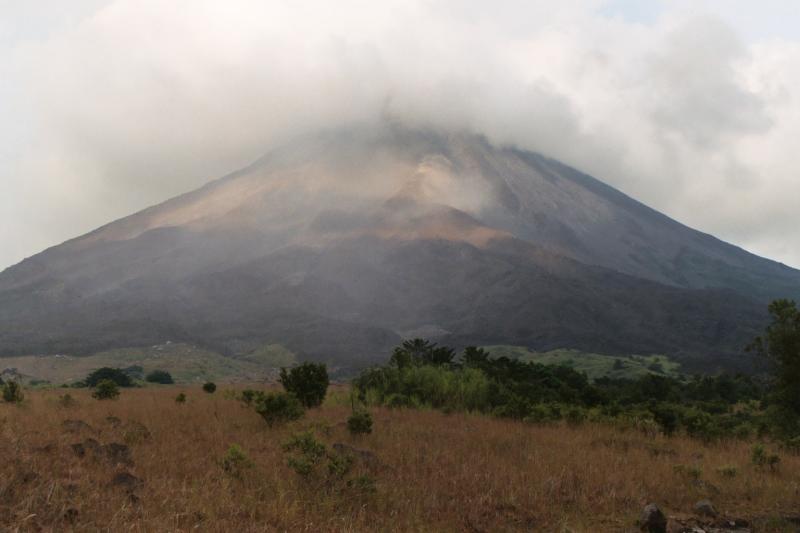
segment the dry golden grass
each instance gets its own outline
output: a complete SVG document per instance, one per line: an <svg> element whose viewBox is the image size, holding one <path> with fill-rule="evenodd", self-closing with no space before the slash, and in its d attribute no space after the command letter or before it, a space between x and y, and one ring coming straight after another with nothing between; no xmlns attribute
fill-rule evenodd
<svg viewBox="0 0 800 533"><path fill-rule="evenodd" d="M358 438L350 437L344 424L349 412L342 390L332 392L333 400L287 427L270 430L257 414L219 391L211 396L192 386L124 390L117 401L97 401L85 390L28 391L23 405L0 404L0 530L45 531L190 531L631 531L643 505L654 500L669 514L690 513L696 500L709 496L721 512L734 517L754 518L797 514L800 497L800 458L784 454L777 473L750 466L751 442L733 442L708 447L682 437L654 438L605 426L534 426L477 415L405 410L374 410L374 434ZM377 492L367 495L347 488L320 490L310 486L287 466L282 444L291 434L312 426L325 444L341 442L374 452L385 466L369 471L376 483ZM124 442L132 420L145 425L152 435L140 441L128 435L134 463L130 468L76 455L69 446L91 436L101 443ZM239 444L255 464L238 478L226 473L219 462L231 444ZM144 481L134 492L108 485L115 474L124 469ZM67 419L84 421L95 429L69 434L61 425ZM79 405L64 409L56 399L67 391ZM699 469L701 484L674 466ZM737 467L737 477L725 478L717 469L727 466ZM188 402L179 406L173 399L182 390L187 392ZM780 531L780 525L764 525L758 531ZM115 416L123 422L116 428L106 418Z"/></svg>

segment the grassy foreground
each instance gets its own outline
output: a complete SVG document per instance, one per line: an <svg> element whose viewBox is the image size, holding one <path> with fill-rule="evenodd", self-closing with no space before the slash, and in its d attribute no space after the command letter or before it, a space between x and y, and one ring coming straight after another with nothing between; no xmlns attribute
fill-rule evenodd
<svg viewBox="0 0 800 533"><path fill-rule="evenodd" d="M655 501L669 515L689 515L696 500L709 497L723 515L752 520L758 531L794 531L793 526L779 518L800 513L800 458L782 453L777 472L751 465L752 441L730 441L707 446L684 437L646 436L639 431L592 424L539 426L469 414L445 414L429 410L373 409L374 433L351 438L344 423L350 412L345 388L331 389L327 404L288 426L269 429L259 415L221 390L209 395L194 387L171 386L124 390L119 400L95 401L88 390L29 390L22 405L0 404L0 530L45 531L190 531L633 531L642 506ZM282 445L293 435L310 427L324 444L342 443L374 453L375 459L356 464L359 473L374 480L374 491L307 481L289 467ZM114 442L129 446L131 464L125 465L124 453L111 460L101 454L78 456L71 446L90 438L102 446ZM225 469L223 458L232 444L239 445L251 463L236 473ZM78 401L66 408L57 400L66 392ZM174 397L185 390L187 403L175 404Z"/></svg>

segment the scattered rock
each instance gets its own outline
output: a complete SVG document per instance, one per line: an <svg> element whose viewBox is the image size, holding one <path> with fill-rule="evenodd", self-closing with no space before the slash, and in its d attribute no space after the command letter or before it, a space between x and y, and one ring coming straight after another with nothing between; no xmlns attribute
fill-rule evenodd
<svg viewBox="0 0 800 533"><path fill-rule="evenodd" d="M62 422L62 427L66 432L73 433L78 433L84 431L95 433L94 428L88 424L81 420L73 420L69 419Z"/></svg>
<svg viewBox="0 0 800 533"><path fill-rule="evenodd" d="M82 458L90 455L96 459L103 459L114 465L121 464L127 466L132 466L133 462L131 455L130 448L126 445L114 442L105 445L101 445L95 439L89 438L82 442L71 445L72 450L77 456Z"/></svg>
<svg viewBox="0 0 800 533"><path fill-rule="evenodd" d="M656 504L652 503L646 506L643 510L639 522L640 526L640 530L646 533L666 533L667 520L662 511L658 508Z"/></svg>
<svg viewBox="0 0 800 533"><path fill-rule="evenodd" d="M128 421L124 426L124 431L123 438L127 444L135 444L147 440L151 437L151 433L147 427L141 423L136 421Z"/></svg>
<svg viewBox="0 0 800 533"><path fill-rule="evenodd" d="M72 444L71 447L74 453L79 457L85 457L89 453L96 454L100 447L99 442L91 438L86 438L83 442Z"/></svg>
<svg viewBox="0 0 800 533"><path fill-rule="evenodd" d="M127 490L132 491L144 484L142 480L133 475L128 472L123 471L116 474L109 483L110 486L123 488Z"/></svg>
<svg viewBox="0 0 800 533"><path fill-rule="evenodd" d="M133 461L131 457L130 448L126 445L120 443L112 442L101 447L101 451L107 460L113 464L122 464L126 466L133 466Z"/></svg>
<svg viewBox="0 0 800 533"><path fill-rule="evenodd" d="M332 448L339 454L352 456L361 460L368 465L380 466L381 464L376 454L368 450L359 449L343 443L333 443Z"/></svg>
<svg viewBox="0 0 800 533"><path fill-rule="evenodd" d="M715 508L710 500L704 499L696 503L693 508L695 513L700 516L715 518L718 514Z"/></svg>

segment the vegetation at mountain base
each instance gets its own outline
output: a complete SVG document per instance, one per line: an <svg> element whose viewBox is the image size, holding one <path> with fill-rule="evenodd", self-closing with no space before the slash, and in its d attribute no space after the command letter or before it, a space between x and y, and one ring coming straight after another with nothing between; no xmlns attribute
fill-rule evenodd
<svg viewBox="0 0 800 533"><path fill-rule="evenodd" d="M170 373L162 370L154 370L145 376L145 381L150 383L167 384L173 384L174 381Z"/></svg>
<svg viewBox="0 0 800 533"><path fill-rule="evenodd" d="M307 408L318 407L324 400L329 384L329 377L327 371L326 364L306 362L289 369L281 368L279 381L287 392L293 395Z"/></svg>
<svg viewBox="0 0 800 533"><path fill-rule="evenodd" d="M211 394L215 392L217 388L216 384L213 382L207 382L203 384L202 389L205 392Z"/></svg>
<svg viewBox="0 0 800 533"><path fill-rule="evenodd" d="M665 375L663 364L636 378L601 377L591 381L586 374L566 365L545 365L505 356L495 357L485 348L467 347L457 360L454 350L422 339L412 339L395 348L387 365L368 369L353 381L354 392L362 404L392 407L411 407L476 412L535 423L551 423L562 419L575 426L586 420L613 424L630 421L668 436L680 431L691 437L708 442L728 439L772 436L790 444L800 437L800 314L794 302L779 299L769 306L772 320L764 335L755 340L752 348L772 362L772 378L763 382L745 374L705 376L696 376L686 379Z"/></svg>
<svg viewBox="0 0 800 533"><path fill-rule="evenodd" d="M120 394L118 386L116 382L110 379L102 379L96 386L92 395L95 399L102 400L116 399Z"/></svg>
<svg viewBox="0 0 800 533"><path fill-rule="evenodd" d="M123 370L118 368L103 367L92 372L83 380L83 384L88 387L97 387L100 382L108 380L113 382L120 387L131 387L135 385L130 375Z"/></svg>

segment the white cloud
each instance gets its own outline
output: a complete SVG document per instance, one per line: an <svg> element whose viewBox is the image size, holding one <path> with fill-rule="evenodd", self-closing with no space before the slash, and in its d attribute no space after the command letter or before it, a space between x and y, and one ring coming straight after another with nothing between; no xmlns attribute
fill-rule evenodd
<svg viewBox="0 0 800 533"><path fill-rule="evenodd" d="M13 121L0 125L0 139L15 138L14 151L0 149L2 265L249 163L274 142L309 129L391 113L414 123L471 128L497 140L540 151L574 165L688 224L766 255L800 266L800 229L795 222L800 183L794 175L792 158L800 123L800 46L786 38L754 41L735 26L736 20L709 1L691 9L679 1L665 2L661 15L643 23L618 15L602 0L492 2L441 0L308 2L116 0L43 38L21 39L0 60L0 73L15 83L5 93Z"/></svg>

